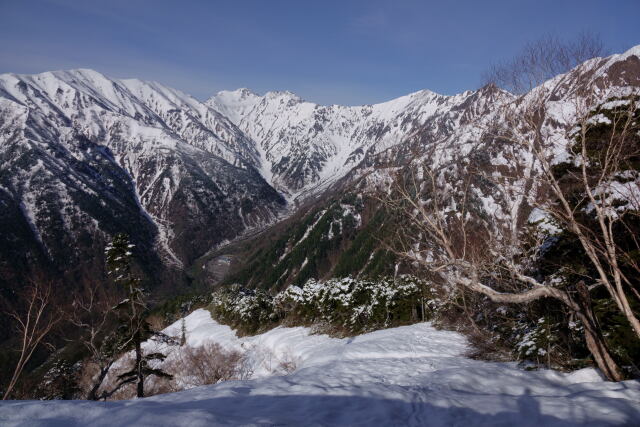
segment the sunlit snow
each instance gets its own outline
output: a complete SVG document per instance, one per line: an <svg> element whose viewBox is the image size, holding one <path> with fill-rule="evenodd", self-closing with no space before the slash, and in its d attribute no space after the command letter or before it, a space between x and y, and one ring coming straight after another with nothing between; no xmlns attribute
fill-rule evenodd
<svg viewBox="0 0 640 427"><path fill-rule="evenodd" d="M214 322L205 310L197 310L186 318L188 345L200 345L208 340L219 342L226 347L243 350L262 347L276 356L286 354L297 361L297 369L289 375L269 375L266 368L256 379L228 382L137 400L101 403L78 401L37 402L29 401L0 403L0 424L5 425L91 425L95 426L132 425L145 426L270 425L467 426L638 425L640 421L640 382L605 383L594 370L586 369L571 373L520 370L514 363L495 363L473 360L463 355L470 348L465 339L456 332L440 331L425 323L379 331L351 338L337 339L321 335L310 335L307 328L278 328L254 337L240 339L227 327ZM178 332L181 324L180 320L166 330Z"/></svg>

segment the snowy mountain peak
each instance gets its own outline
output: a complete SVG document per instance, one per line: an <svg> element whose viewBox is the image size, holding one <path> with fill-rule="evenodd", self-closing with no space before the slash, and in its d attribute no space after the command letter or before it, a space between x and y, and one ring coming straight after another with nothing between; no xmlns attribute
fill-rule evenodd
<svg viewBox="0 0 640 427"><path fill-rule="evenodd" d="M242 88L232 91L221 91L207 101L206 104L230 119L230 120L236 124L239 122L243 114L248 110L252 109L262 98L261 96L246 88Z"/></svg>
<svg viewBox="0 0 640 427"><path fill-rule="evenodd" d="M57 265L65 265L70 255L64 251L77 246L74 240L77 236L94 235L97 240L124 230L142 247L156 247L161 256L174 266L188 263L221 241L233 238L244 231L273 221L283 208L284 200L260 176L260 156L253 142L226 117L190 96L160 84L133 79L112 79L94 70L79 69L49 72L33 75L5 74L0 76L0 154L3 160L0 182L0 215L10 216L0 234L36 247ZM19 224L28 224L29 231L20 230ZM23 235L14 237L19 230Z"/></svg>
<svg viewBox="0 0 640 427"><path fill-rule="evenodd" d="M260 95L251 90L247 88L239 88L233 91L225 90L220 91L214 96L216 97L225 98L230 100L233 99L237 99L239 100L256 97L260 97Z"/></svg>
<svg viewBox="0 0 640 427"><path fill-rule="evenodd" d="M471 91L452 96L441 95L428 90L421 90L383 103L360 106L320 105L306 101L290 91L271 91L262 96L237 90L232 92L221 92L207 101L207 105L227 116L255 142L261 158L263 176L278 190L293 197L306 197L319 191L343 177L363 160L394 145L402 144L412 132L437 116L447 116L458 115L454 107L461 105L475 93ZM441 129L444 133L453 121Z"/></svg>
<svg viewBox="0 0 640 427"><path fill-rule="evenodd" d="M612 61L618 62L619 61L623 61L633 56L638 57L636 58L640 59L640 44L635 46L634 46L629 49L626 51L620 54L616 54L611 56Z"/></svg>
<svg viewBox="0 0 640 427"><path fill-rule="evenodd" d="M273 91L261 96L245 88L220 92L204 103L182 92L157 83L133 79L114 79L87 68L30 75L0 74L0 155L4 159L0 182L0 206L11 206L9 228L0 228L0 236L6 235L17 241L29 242L53 259L67 259L67 254L57 256L60 241L73 248L73 240L58 237L85 224L89 233L112 233L126 222L141 241L151 236L176 263L193 260L213 245L275 220L283 210L284 201L278 192L301 201L326 189L337 182L361 177L385 167L398 168L437 145L445 158L469 148L478 139L479 121L492 119L501 106L515 97L493 85L449 96L424 89L386 102L362 106L320 105L306 101L290 91ZM622 54L593 59L543 85L555 91L549 111L562 113L563 102L577 90L604 78L618 88L640 87L640 45ZM22 224L24 235L14 236L17 223ZM553 117L555 125L562 126L562 116ZM35 253L33 248L23 248L25 253Z"/></svg>
<svg viewBox="0 0 640 427"><path fill-rule="evenodd" d="M381 103L361 106L320 105L305 101L293 93L286 91L271 91L262 96L242 91L222 92L207 101L207 105L227 116L254 141L260 154L263 176L278 190L293 197L305 197L320 191L343 177L363 162L367 163L375 156L387 150L405 145L411 137L420 132L422 142L443 140L457 133L467 135L460 128L513 99L514 95L493 85L487 85L476 91L467 91L454 95L442 95L429 90L422 90ZM604 77L615 86L640 85L640 78L634 62L640 56L640 46L636 46L624 53L606 58L595 58L562 75L550 80L540 87L556 90L559 83L564 89L555 93L560 98L568 96L572 88L593 84L584 80L584 70L595 70L589 79Z"/></svg>
<svg viewBox="0 0 640 427"><path fill-rule="evenodd" d="M294 93L289 91L268 91L264 96L264 98L269 99L278 99L291 100L301 102L305 101L304 100Z"/></svg>

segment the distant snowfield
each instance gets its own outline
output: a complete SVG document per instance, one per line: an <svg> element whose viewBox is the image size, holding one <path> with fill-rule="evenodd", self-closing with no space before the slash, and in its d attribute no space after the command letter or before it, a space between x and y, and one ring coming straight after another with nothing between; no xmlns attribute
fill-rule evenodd
<svg viewBox="0 0 640 427"><path fill-rule="evenodd" d="M0 403L0 426L68 426L77 425L106 426L122 425L153 426L254 425L349 425L386 426L390 425L469 426L640 425L640 381L609 383L601 380L596 371L588 369L566 374L553 371L526 372L519 369L512 363L492 363L473 360L462 356L469 347L463 336L454 332L436 330L427 323L379 331L347 339L336 339L321 335L310 335L307 328L278 328L256 337L237 338L231 329L215 322L206 310L197 310L186 318L188 345L199 345L211 339L228 348L242 349L255 357L259 354L271 356L255 360L255 379L228 382L137 400L111 402L63 401L17 401ZM275 370L269 364L282 358L297 361L297 369L289 375L267 375ZM166 332L178 333L181 323L176 322Z"/></svg>

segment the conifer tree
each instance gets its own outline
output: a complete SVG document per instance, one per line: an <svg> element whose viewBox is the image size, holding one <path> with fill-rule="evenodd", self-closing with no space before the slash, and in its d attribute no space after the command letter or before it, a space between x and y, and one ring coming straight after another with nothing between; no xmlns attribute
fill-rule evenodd
<svg viewBox="0 0 640 427"><path fill-rule="evenodd" d="M120 314L120 325L119 329L122 342L122 348L128 348L133 347L135 351L135 363L131 369L118 376L119 381L116 390L128 383L136 383L137 389L136 397L144 397L144 376L154 375L160 377L171 378L171 376L160 369L152 368L148 363L153 360L164 360L165 356L161 353L144 354L141 346L142 342L160 333L154 331L146 320L147 308L141 283L141 279L132 271L133 261L133 252L135 245L131 243L127 235L122 233L115 236L112 242L106 248L107 271L117 285L123 287L128 297L118 304L116 308Z"/></svg>

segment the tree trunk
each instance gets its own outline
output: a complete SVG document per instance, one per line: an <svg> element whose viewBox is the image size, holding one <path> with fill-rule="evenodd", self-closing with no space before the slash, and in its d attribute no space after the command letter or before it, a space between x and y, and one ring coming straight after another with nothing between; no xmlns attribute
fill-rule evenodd
<svg viewBox="0 0 640 427"><path fill-rule="evenodd" d="M141 398L144 397L144 384L143 367L142 358L141 341L140 332L136 331L135 339L136 349L136 357L137 379L137 397Z"/></svg>
<svg viewBox="0 0 640 427"><path fill-rule="evenodd" d="M532 301L544 297L552 297L561 301L573 310L584 324L585 338L587 346L593 357L596 364L609 381L622 381L624 377L621 370L611 355L608 349L592 307L589 290L582 280L576 284L576 297L574 301L568 292L551 287L541 286L516 294L500 293L489 287L481 284L476 280L458 281L468 288L486 295L494 302L521 303Z"/></svg>
<svg viewBox="0 0 640 427"><path fill-rule="evenodd" d="M593 357L596 364L609 381L621 381L625 378L620 368L611 355L609 351L592 307L591 300L587 286L581 281L576 285L577 291L577 303L581 309L576 313L584 325L584 333L587 346Z"/></svg>
<svg viewBox="0 0 640 427"><path fill-rule="evenodd" d="M12 392L22 371L24 367L24 351L21 355L19 360L13 373L13 375L8 386L3 395L2 400L7 400Z"/></svg>
<svg viewBox="0 0 640 427"><path fill-rule="evenodd" d="M96 401L100 399L100 396L98 396L98 391L103 382L107 375L113 362L109 362L106 366L100 367L100 373L88 395L87 396L87 400L92 400Z"/></svg>

